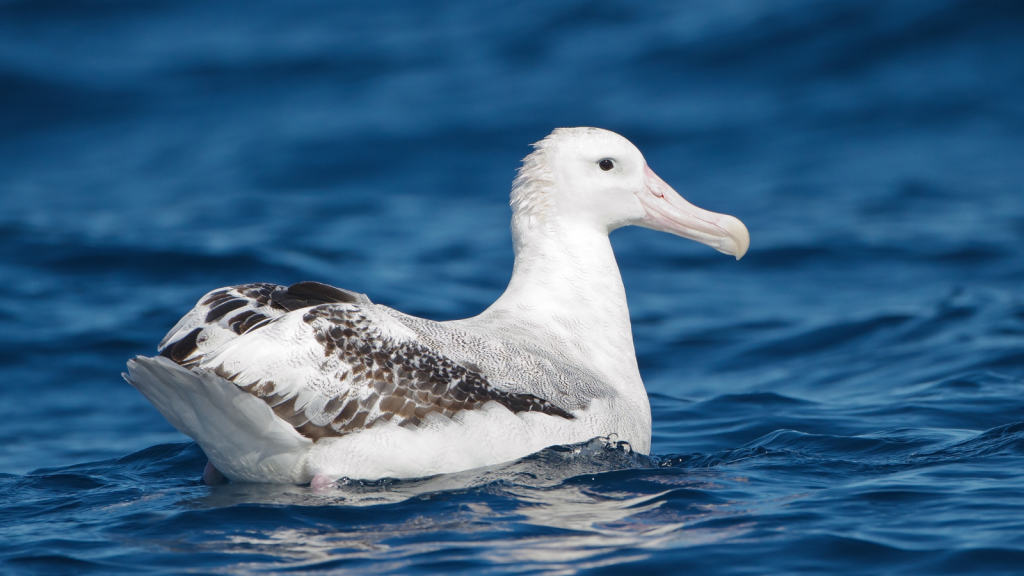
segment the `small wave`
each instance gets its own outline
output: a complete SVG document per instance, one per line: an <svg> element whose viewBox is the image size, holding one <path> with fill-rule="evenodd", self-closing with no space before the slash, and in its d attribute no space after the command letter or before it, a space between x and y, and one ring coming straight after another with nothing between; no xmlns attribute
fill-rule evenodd
<svg viewBox="0 0 1024 576"><path fill-rule="evenodd" d="M981 458L1002 455L1020 456L1024 454L1024 422L1017 422L996 427L978 434L970 438L948 444L929 450L924 450L917 453L913 457L925 460L942 462Z"/></svg>

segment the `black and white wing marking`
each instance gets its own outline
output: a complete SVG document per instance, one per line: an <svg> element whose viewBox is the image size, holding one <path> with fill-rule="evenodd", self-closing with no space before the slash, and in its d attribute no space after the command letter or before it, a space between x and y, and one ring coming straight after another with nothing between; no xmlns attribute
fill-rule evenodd
<svg viewBox="0 0 1024 576"><path fill-rule="evenodd" d="M380 311L363 296L312 282L287 288L265 284L241 286L209 293L171 334L161 353L184 367L213 372L266 402L273 411L301 434L314 440L342 436L386 423L417 428L432 416L445 418L495 402L515 413L537 412L572 420L574 415L544 399L528 394L511 393L494 388L475 365L458 363L421 343L415 332ZM252 313L242 319L235 316Z"/></svg>
<svg viewBox="0 0 1024 576"><path fill-rule="evenodd" d="M236 337L259 328L291 311L326 303L356 303L371 304L365 295L314 282L302 282L288 287L266 283L256 283L218 289L205 294L192 310L170 330L158 347L160 354L183 366L189 367L200 362L205 355L217 349Z"/></svg>

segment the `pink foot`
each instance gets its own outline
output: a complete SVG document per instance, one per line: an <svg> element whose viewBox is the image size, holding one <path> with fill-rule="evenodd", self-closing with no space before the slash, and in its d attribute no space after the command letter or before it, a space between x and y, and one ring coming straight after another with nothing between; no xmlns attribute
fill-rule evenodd
<svg viewBox="0 0 1024 576"><path fill-rule="evenodd" d="M310 485L312 489L317 491L326 490L336 487L335 482L328 476L324 474L317 474L312 478Z"/></svg>
<svg viewBox="0 0 1024 576"><path fill-rule="evenodd" d="M209 460L204 469L202 479L203 483L210 486L222 484L227 482L226 478Z"/></svg>

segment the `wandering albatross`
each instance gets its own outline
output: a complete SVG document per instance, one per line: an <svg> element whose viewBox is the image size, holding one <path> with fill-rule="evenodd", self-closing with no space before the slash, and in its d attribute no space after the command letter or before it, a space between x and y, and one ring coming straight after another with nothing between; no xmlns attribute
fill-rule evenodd
<svg viewBox="0 0 1024 576"><path fill-rule="evenodd" d="M370 301L365 295L309 281L287 286L261 283L212 290L162 339L158 356L130 359L126 379L148 399L173 426L196 441L210 460L203 478L250 482L319 483L342 477L366 479L422 477L508 462L548 447L615 435L641 454L650 452L652 415L635 356L625 291L608 236L616 228L634 224L695 240L740 259L749 247L749 232L737 218L701 210L686 201L648 167L638 148L616 133L596 128L559 128L533 146L512 184L511 201L515 260L511 281L502 296L479 316L463 320L436 322L407 315Z"/></svg>

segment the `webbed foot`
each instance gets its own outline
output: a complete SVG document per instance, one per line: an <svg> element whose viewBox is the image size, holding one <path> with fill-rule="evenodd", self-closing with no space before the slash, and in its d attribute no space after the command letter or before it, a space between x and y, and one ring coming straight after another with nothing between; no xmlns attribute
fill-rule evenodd
<svg viewBox="0 0 1024 576"><path fill-rule="evenodd" d="M336 482L328 476L324 474L317 474L311 479L310 486L312 489L317 491L328 490L336 487Z"/></svg>
<svg viewBox="0 0 1024 576"><path fill-rule="evenodd" d="M210 486L227 483L227 479L209 460L204 469L202 477L203 483Z"/></svg>

